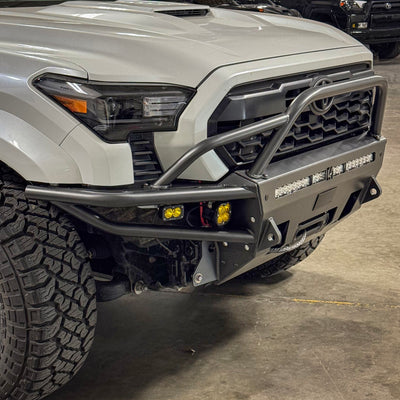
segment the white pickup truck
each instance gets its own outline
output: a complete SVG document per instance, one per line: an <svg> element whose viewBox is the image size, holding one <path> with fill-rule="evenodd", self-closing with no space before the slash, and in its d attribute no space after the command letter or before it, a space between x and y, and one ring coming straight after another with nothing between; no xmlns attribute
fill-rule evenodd
<svg viewBox="0 0 400 400"><path fill-rule="evenodd" d="M0 0L0 400L36 400L44 397L69 381L83 364L93 340L96 320L96 300L110 300L128 292L141 292L145 288L180 288L222 283L241 274L267 276L294 265L312 252L327 230L380 194L376 176L381 167L385 145L381 130L386 94L386 80L373 73L371 53L361 44L331 26L292 17L235 11L190 4L125 0L114 1Z"/></svg>

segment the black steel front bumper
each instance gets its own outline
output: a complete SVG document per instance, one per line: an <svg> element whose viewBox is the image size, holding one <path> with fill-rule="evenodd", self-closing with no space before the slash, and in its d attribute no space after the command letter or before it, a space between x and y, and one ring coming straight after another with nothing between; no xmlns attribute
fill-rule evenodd
<svg viewBox="0 0 400 400"><path fill-rule="evenodd" d="M347 33L354 37L356 39L363 43L368 44L390 43L393 42L400 42L400 27L398 28L377 29L369 28L364 30L354 29L349 29Z"/></svg>
<svg viewBox="0 0 400 400"><path fill-rule="evenodd" d="M277 251L298 241L306 235L310 239L325 232L346 216L358 209L363 203L379 196L380 190L374 178L378 173L382 163L386 140L380 136L387 89L386 80L378 75L309 89L296 98L285 113L260 122L206 139L187 152L158 179L153 186L139 191L122 190L46 187L29 185L26 189L27 198L51 201L68 213L98 229L120 236L196 240L203 241L203 257L195 273L203 276L201 284L216 281L221 283L232 278L277 256ZM291 158L270 164L272 158L301 112L315 101L349 92L375 88L375 100L370 133L332 144ZM231 224L237 230L224 230L198 229L162 226L123 224L108 221L85 206L120 207L178 204L228 200L232 202L234 211ZM238 171L229 175L218 185L205 185L185 186L173 184L182 172L202 155L220 146L246 138L272 128L279 128L257 159L249 171ZM277 195L280 187L324 171L326 179L284 196ZM346 170L335 176L331 173L332 167L372 154L372 161L360 167ZM217 244L212 254L208 252L208 242Z"/></svg>
<svg viewBox="0 0 400 400"><path fill-rule="evenodd" d="M343 219L360 208L362 204L379 197L381 190L375 178L381 168L386 142L383 138L378 140L371 137L356 137L338 143L272 164L268 171L268 177L263 179L251 179L242 172L237 173L243 179L250 181L257 189L257 198L239 201L241 223L247 221L246 228L254 234L256 240L252 243L226 243L220 247L219 281L224 282L277 256L283 250L305 239L310 240L325 233ZM278 190L288 184L301 181L305 178L312 182L312 176L322 171L327 179L300 189L296 192L277 198ZM347 170L335 177L332 173L332 168L372 154L374 161L355 169ZM236 175L232 180L238 180Z"/></svg>
<svg viewBox="0 0 400 400"><path fill-rule="evenodd" d="M398 12L389 10L385 13L374 13L369 6L365 13L351 13L347 14L347 25L345 32L362 42L368 44L399 42L400 40L400 15ZM368 27L365 29L360 29L352 26L359 23L367 23ZM339 13L343 13L343 10L339 8Z"/></svg>

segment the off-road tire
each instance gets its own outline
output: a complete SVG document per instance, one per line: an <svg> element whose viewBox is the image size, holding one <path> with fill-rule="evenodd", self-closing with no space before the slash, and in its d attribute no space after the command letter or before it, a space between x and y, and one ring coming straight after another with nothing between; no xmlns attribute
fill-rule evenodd
<svg viewBox="0 0 400 400"><path fill-rule="evenodd" d="M304 244L298 248L289 252L283 254L251 270L244 274L245 279L254 279L267 278L283 271L287 270L305 259L316 249L322 240L324 236L322 235Z"/></svg>
<svg viewBox="0 0 400 400"><path fill-rule="evenodd" d="M375 44L371 45L371 50L377 54L379 58L379 59L384 60L392 59L396 57L400 54L400 42L393 42L389 43Z"/></svg>
<svg viewBox="0 0 400 400"><path fill-rule="evenodd" d="M0 167L0 400L34 400L43 398L69 381L81 367L86 358L93 341L96 317L95 283L92 277L86 250L74 227L67 217L54 207L47 203L27 200L24 195L24 182L4 167Z"/></svg>

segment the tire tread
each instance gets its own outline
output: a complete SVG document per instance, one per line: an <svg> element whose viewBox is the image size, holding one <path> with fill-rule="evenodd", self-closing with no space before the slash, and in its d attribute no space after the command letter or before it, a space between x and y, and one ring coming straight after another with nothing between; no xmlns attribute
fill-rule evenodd
<svg viewBox="0 0 400 400"><path fill-rule="evenodd" d="M0 400L35 400L43 398L62 386L72 378L80 368L87 356L93 341L96 318L95 284L91 272L86 250L75 229L67 217L49 203L27 200L24 195L24 181L4 167L0 167L0 292L4 308L3 317L7 322L0 332Z"/></svg>
<svg viewBox="0 0 400 400"><path fill-rule="evenodd" d="M266 278L274 275L283 271L287 270L300 262L304 260L313 253L323 239L324 235L322 235L304 244L297 249L283 254L245 273L244 277L251 279Z"/></svg>

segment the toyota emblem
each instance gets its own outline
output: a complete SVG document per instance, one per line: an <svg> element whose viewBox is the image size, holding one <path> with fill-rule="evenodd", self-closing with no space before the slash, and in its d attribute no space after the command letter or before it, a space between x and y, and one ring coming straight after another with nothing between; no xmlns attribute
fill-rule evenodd
<svg viewBox="0 0 400 400"><path fill-rule="evenodd" d="M388 9L388 10L392 8L392 4L388 2L386 3L385 4L385 8Z"/></svg>
<svg viewBox="0 0 400 400"><path fill-rule="evenodd" d="M318 115L322 115L328 112L331 108L333 104L334 98L332 97L330 98L326 98L313 102L310 107L314 114ZM312 87L318 87L328 85L333 83L333 82L330 78L326 77L321 77L317 79L313 83Z"/></svg>

